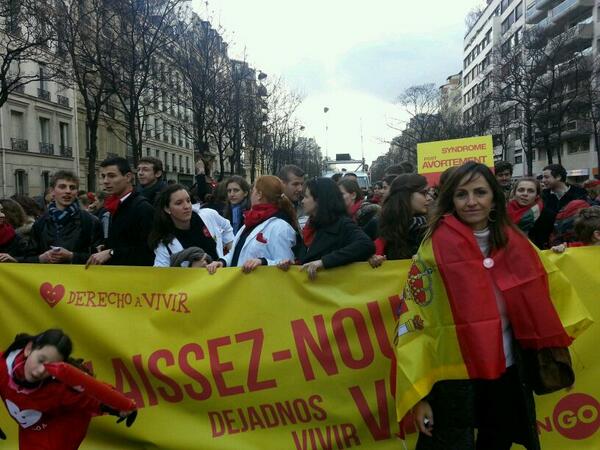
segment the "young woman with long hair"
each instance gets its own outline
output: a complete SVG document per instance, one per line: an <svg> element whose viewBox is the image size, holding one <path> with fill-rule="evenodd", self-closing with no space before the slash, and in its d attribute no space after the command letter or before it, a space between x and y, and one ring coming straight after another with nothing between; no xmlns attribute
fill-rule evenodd
<svg viewBox="0 0 600 450"><path fill-rule="evenodd" d="M375 239L377 232L377 216L380 210L379 206L369 202L364 199L364 194L357 181L349 177L344 177L338 183L343 198L350 216L371 239Z"/></svg>
<svg viewBox="0 0 600 450"><path fill-rule="evenodd" d="M340 190L332 179L324 177L306 181L302 205L309 218L303 230L304 246L299 259L303 270L307 272L310 279L315 279L318 271L361 261L366 261L374 252L374 243L349 216ZM283 262L278 266L286 271L293 262L291 259Z"/></svg>
<svg viewBox="0 0 600 450"><path fill-rule="evenodd" d="M224 256L233 241L233 234L229 222L223 218L214 210L209 208L195 209L191 202L190 195L185 186L178 184L172 184L159 193L156 199L155 215L152 229L149 236L149 244L155 253L154 267L171 267L171 256L189 248L194 247L202 249L211 260ZM185 260L183 266L187 267L189 262Z"/></svg>
<svg viewBox="0 0 600 450"><path fill-rule="evenodd" d="M234 175L228 178L225 183L227 194L227 202L224 211L224 217L229 220L233 228L233 232L235 235L244 224L244 212L250 208L250 199L249 199L251 188L247 181L241 176Z"/></svg>
<svg viewBox="0 0 600 450"><path fill-rule="evenodd" d="M298 227L294 206L284 193L284 187L282 181L277 177L268 175L257 178L251 194L251 208L244 213L244 223L235 237L232 250L228 254L208 265L208 270L212 275L219 267L241 267L244 272L248 273L262 265L277 265L280 261L290 259L294 257L293 249L296 244L296 238Z"/></svg>
<svg viewBox="0 0 600 450"><path fill-rule="evenodd" d="M552 233L554 224L554 215L549 210L545 209L541 197L541 187L538 179L527 177L518 180L513 186L511 198L507 206L507 211L510 218L529 238L538 248L543 249L548 248L550 234Z"/></svg>
<svg viewBox="0 0 600 450"><path fill-rule="evenodd" d="M508 450L515 441L530 450L540 449L532 391L523 364L523 350L570 346L572 339L563 326L550 297L549 278L535 248L508 218L503 190L487 166L472 161L454 169L443 184L431 216L429 229L413 263L405 290L405 300L413 299L428 308L424 326L411 333L398 333L397 354L399 370L403 370L407 355L402 353L403 344L425 328L428 335L436 329L452 330L448 336L455 333L466 370L438 371L434 376L435 383L429 394L415 405L413 412L419 435L416 449L451 450L477 449ZM428 367L445 366L445 355L455 355L447 342L429 346L423 353L413 356L423 362L425 377L431 377ZM428 286L437 286L434 301L424 292ZM474 428L478 429L476 444L474 434Z"/></svg>
<svg viewBox="0 0 600 450"><path fill-rule="evenodd" d="M49 329L37 335L19 334L3 353L0 353L0 394L10 414L19 425L19 450L76 450L84 439L90 422L93 417L107 413L121 417L120 421L126 418L128 427L132 424L137 414L135 403L111 387L94 379L79 369L81 363L71 358L72 344L71 339L61 329ZM6 437L0 429L0 438Z"/></svg>
<svg viewBox="0 0 600 450"><path fill-rule="evenodd" d="M400 259L410 259L418 250L426 230L427 214L432 198L427 185L427 179L421 175L415 174L401 174L395 178L390 187L388 195L384 201L379 218L379 237L375 240L376 254L369 261L373 267L377 267L385 259L395 260Z"/></svg>

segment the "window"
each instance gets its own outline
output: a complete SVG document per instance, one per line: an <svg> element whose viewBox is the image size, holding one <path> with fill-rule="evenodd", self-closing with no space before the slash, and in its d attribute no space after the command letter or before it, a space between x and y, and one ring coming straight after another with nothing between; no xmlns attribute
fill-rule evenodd
<svg viewBox="0 0 600 450"><path fill-rule="evenodd" d="M155 137L156 139L160 139L159 121L159 119L158 118L154 118L154 131Z"/></svg>
<svg viewBox="0 0 600 450"><path fill-rule="evenodd" d="M29 195L28 186L28 175L26 171L22 169L17 169L15 172L15 188L16 194L25 195Z"/></svg>
<svg viewBox="0 0 600 450"><path fill-rule="evenodd" d="M39 88L42 90L47 90L47 72L45 64L40 63L39 66Z"/></svg>
<svg viewBox="0 0 600 450"><path fill-rule="evenodd" d="M60 122L59 126L60 134L60 144L61 148L64 148L69 147L69 125L68 123Z"/></svg>
<svg viewBox="0 0 600 450"><path fill-rule="evenodd" d="M49 144L50 142L50 122L49 118L39 117L40 137L40 142L44 144Z"/></svg>
<svg viewBox="0 0 600 450"><path fill-rule="evenodd" d="M514 10L515 17L515 21L519 19L523 14L523 5L520 1L519 3Z"/></svg>
<svg viewBox="0 0 600 450"><path fill-rule="evenodd" d="M524 161L522 161L522 158L523 160L522 155L515 155L514 159L514 163L516 164L520 164Z"/></svg>
<svg viewBox="0 0 600 450"><path fill-rule="evenodd" d="M23 133L24 129L23 121L24 117L23 113L19 111L11 110L11 124L12 128L11 137L18 139L23 139L24 137Z"/></svg>
<svg viewBox="0 0 600 450"><path fill-rule="evenodd" d="M150 147L147 147L146 152L146 156L151 156L151 151Z"/></svg>
<svg viewBox="0 0 600 450"><path fill-rule="evenodd" d="M183 156L181 155L179 155L179 163L178 167L180 171L183 171Z"/></svg>
<svg viewBox="0 0 600 450"><path fill-rule="evenodd" d="M44 191L50 187L50 172L46 171L43 171L41 174L41 182Z"/></svg>

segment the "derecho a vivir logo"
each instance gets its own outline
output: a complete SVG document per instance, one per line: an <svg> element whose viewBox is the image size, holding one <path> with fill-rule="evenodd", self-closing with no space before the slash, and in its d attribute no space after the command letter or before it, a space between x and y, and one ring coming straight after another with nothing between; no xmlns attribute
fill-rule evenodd
<svg viewBox="0 0 600 450"><path fill-rule="evenodd" d="M64 304L79 308L114 308L118 309L133 308L141 308L174 313L186 314L191 313L191 309L187 303L188 297L187 292L143 292L136 294L130 292L108 291L97 291L87 290L83 291L73 290L67 291L63 284L53 284L49 282L45 282L40 285L39 292L41 297L49 307L53 308L66 299Z"/></svg>

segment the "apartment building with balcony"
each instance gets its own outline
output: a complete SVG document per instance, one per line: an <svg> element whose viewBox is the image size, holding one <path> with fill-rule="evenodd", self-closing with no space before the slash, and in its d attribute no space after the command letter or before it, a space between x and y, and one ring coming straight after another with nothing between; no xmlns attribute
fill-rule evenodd
<svg viewBox="0 0 600 450"><path fill-rule="evenodd" d="M526 26L541 32L548 38L549 42L560 42L564 49L556 71L560 77L574 77L571 61L577 56L584 64L578 64L578 77L591 77L593 65L598 63L598 40L600 36L600 2L593 0L527 0L526 17ZM570 178L575 181L582 181L598 174L598 161L594 150L595 145L590 121L580 116L571 117L567 116L563 121L560 149L562 160ZM539 172L547 163L544 152L538 151L535 156L534 171Z"/></svg>
<svg viewBox="0 0 600 450"><path fill-rule="evenodd" d="M479 18L465 35L463 53L462 104L463 122L468 123L479 117L485 116L488 112L493 81L493 71L498 69L494 64L495 56L494 52L503 45L506 49L520 41L525 23L525 0L488 0L487 4ZM494 156L496 160L507 159L515 164L515 176L523 174L523 154L521 145L515 134L512 139L508 154L503 154L503 148L499 146L494 147ZM489 123L483 128L489 128L489 134L494 132Z"/></svg>
<svg viewBox="0 0 600 450"><path fill-rule="evenodd" d="M467 33L464 42L462 105L464 123L478 115L490 105L485 100L490 95L493 88L492 73L500 69L494 66L494 51L507 51L522 40L523 30L543 33L550 45L554 42L560 42L562 52L555 73L565 77L572 76L572 61L575 56L587 60L587 64L580 65L578 76L591 76L591 68L598 56L598 41L600 37L599 2L594 0L488 0L487 5L477 21ZM591 125L584 117L565 117L562 126L560 149L562 161L572 181L582 181L597 174L597 164ZM512 129L507 139L508 145L494 147L495 159L505 159L514 164L514 176L520 176L526 171L526 163L521 141L522 132L517 125L511 125ZM544 149L537 148L533 157L533 173L539 173L548 162ZM494 134L494 127L490 124L489 133Z"/></svg>
<svg viewBox="0 0 600 450"><path fill-rule="evenodd" d="M39 195L49 186L51 174L58 170L70 170L78 173L78 164L76 126L77 119L74 113L74 89L46 78L46 65L42 62L29 62L20 69L31 72L39 72L39 80L22 86L18 91L14 91L0 110L0 191L3 198L14 194Z"/></svg>

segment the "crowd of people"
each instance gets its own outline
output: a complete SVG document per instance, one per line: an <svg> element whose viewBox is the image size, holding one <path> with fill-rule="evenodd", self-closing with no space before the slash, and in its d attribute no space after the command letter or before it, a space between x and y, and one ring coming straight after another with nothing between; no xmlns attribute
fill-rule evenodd
<svg viewBox="0 0 600 450"><path fill-rule="evenodd" d="M437 185L432 186L407 163L389 167L384 177L364 193L353 174L307 180L301 168L288 164L276 175L261 175L251 186L243 177L233 176L218 184L211 180L202 160L196 164L196 184L191 188L163 180L163 162L151 157L140 158L136 175L125 158L114 157L100 163L101 194L80 191L79 180L72 172L60 171L53 174L48 192L38 200L20 196L0 200L0 262L201 268L212 275L224 267L237 267L247 274L262 266L275 266L284 271L297 264L314 281L319 271L367 260L374 269L389 260L410 259L427 243L432 244L441 270L447 272L443 280L446 290L470 305L488 301L485 331L496 338L485 355L471 355L482 360L480 376L486 383L461 383L454 380L442 381L413 408L420 434L418 449L474 449L473 428L479 428L477 448L506 449L515 441L531 449L539 448L537 433L532 433L535 418L532 397L519 364L521 352L533 345L567 347L572 341L556 318L539 258L532 245L562 253L569 246L600 245L600 180L590 180L581 187L568 183L565 168L555 164L545 167L540 177L513 180L511 164L499 162L494 170L473 162L444 171ZM473 267L470 276L498 265L489 280L483 271L478 287L468 292L479 298L467 298L455 289L469 283L455 267ZM523 289L518 300L513 291L503 291L501 280L508 276ZM518 320L531 307L545 323ZM25 345L21 360L38 347ZM54 360L67 360L69 352L52 355ZM39 383L48 375L41 367L35 382ZM495 370L484 369L492 358ZM470 321L484 310L475 308L472 316ZM523 338L534 333L536 342ZM491 408L493 415L483 412Z"/></svg>

